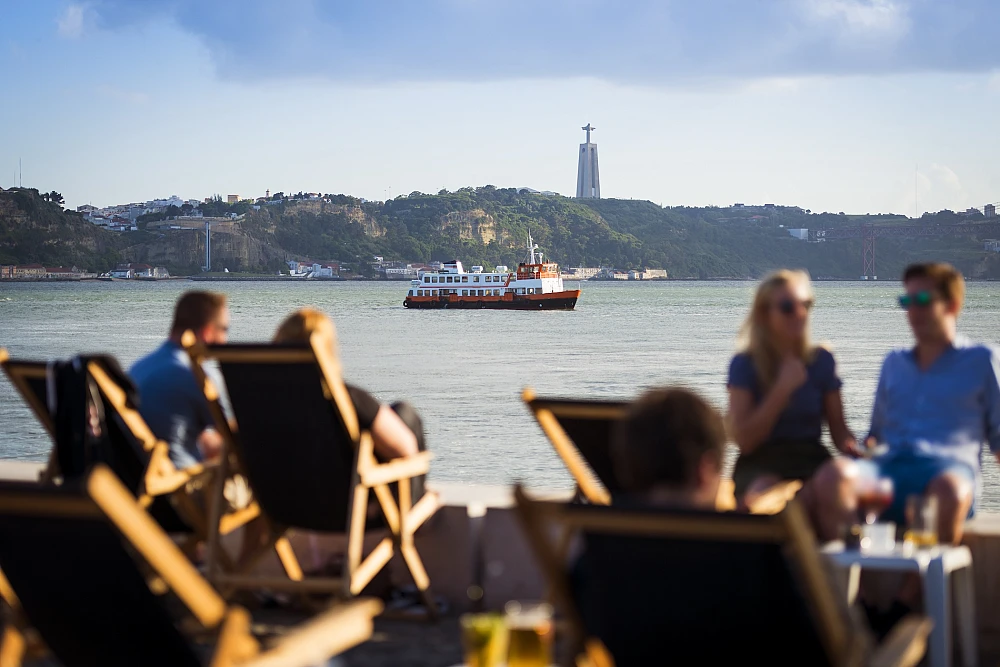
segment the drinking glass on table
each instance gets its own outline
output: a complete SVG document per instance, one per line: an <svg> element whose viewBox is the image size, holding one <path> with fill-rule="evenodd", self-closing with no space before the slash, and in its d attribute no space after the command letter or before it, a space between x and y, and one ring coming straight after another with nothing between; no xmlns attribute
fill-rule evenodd
<svg viewBox="0 0 1000 667"><path fill-rule="evenodd" d="M907 526L904 535L904 544L909 544L917 548L936 546L938 542L937 524L938 512L937 498L933 496L924 496L912 495L907 498L906 509Z"/></svg>
<svg viewBox="0 0 1000 667"><path fill-rule="evenodd" d="M552 661L552 648L553 630L551 605L544 603L526 603L511 601L505 606L508 635L508 644L507 667L549 667Z"/></svg>
<svg viewBox="0 0 1000 667"><path fill-rule="evenodd" d="M464 657L466 667L500 667L504 664L504 660L507 647L507 631L504 616L498 613L482 613L478 614L464 614L460 619Z"/></svg>
<svg viewBox="0 0 1000 667"><path fill-rule="evenodd" d="M858 506L866 524L871 525L875 523L880 515L893 503L893 483L891 479L866 476L862 476L858 481Z"/></svg>

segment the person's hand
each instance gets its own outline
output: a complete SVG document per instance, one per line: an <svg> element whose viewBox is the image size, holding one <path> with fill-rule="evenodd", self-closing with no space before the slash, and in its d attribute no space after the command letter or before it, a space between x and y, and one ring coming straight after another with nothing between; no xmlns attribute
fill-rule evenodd
<svg viewBox="0 0 1000 667"><path fill-rule="evenodd" d="M211 461L220 457L223 449L224 443L222 436L215 430L210 428L204 430L200 435L197 442L198 446L202 453L203 457L206 461Z"/></svg>
<svg viewBox="0 0 1000 667"><path fill-rule="evenodd" d="M805 383L808 378L808 372L805 364L801 359L794 357L786 357L781 364L776 382L776 386L786 393L790 395Z"/></svg>
<svg viewBox="0 0 1000 667"><path fill-rule="evenodd" d="M870 451L866 444L860 444L854 437L850 437L843 443L842 452L855 458L866 458L870 453Z"/></svg>

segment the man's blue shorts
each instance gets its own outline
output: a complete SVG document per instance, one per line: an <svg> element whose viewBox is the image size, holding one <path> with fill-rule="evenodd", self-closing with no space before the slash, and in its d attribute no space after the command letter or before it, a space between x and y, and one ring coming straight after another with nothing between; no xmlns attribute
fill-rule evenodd
<svg viewBox="0 0 1000 667"><path fill-rule="evenodd" d="M975 489L976 477L975 471L967 464L953 459L907 454L896 454L857 462L862 466L872 466L877 477L889 477L893 482L893 501L888 510L881 515L881 520L895 522L900 525L905 524L905 511L907 498L912 495L922 496L931 480L945 473L951 473L965 477ZM974 498L968 514L969 519L974 515L975 503Z"/></svg>

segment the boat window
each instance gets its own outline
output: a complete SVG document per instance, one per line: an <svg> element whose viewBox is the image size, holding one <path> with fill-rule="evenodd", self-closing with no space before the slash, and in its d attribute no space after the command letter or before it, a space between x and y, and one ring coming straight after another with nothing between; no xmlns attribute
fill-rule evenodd
<svg viewBox="0 0 1000 667"><path fill-rule="evenodd" d="M468 296L468 290L462 290L462 296Z"/></svg>
<svg viewBox="0 0 1000 667"><path fill-rule="evenodd" d="M452 283L453 281L453 280L452 276L448 276L446 279L447 283Z"/></svg>
<svg viewBox="0 0 1000 667"><path fill-rule="evenodd" d="M475 276L473 276L473 282L479 282L479 276L477 275Z"/></svg>
<svg viewBox="0 0 1000 667"><path fill-rule="evenodd" d="M428 276L424 276L423 278L423 282L428 283L430 282L430 277Z"/></svg>
<svg viewBox="0 0 1000 667"><path fill-rule="evenodd" d="M408 296L414 296L414 292L413 290L409 290L408 292Z"/></svg>
<svg viewBox="0 0 1000 667"><path fill-rule="evenodd" d="M432 282L435 283L439 282L438 281L437 275L432 278Z"/></svg>
<svg viewBox="0 0 1000 667"><path fill-rule="evenodd" d="M463 283L467 283L468 281L468 276L463 276L462 275L461 280Z"/></svg>

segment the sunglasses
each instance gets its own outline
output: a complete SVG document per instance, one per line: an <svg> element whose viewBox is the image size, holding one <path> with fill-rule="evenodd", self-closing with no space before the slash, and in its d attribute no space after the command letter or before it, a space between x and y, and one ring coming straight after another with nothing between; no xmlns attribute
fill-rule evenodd
<svg viewBox="0 0 1000 667"><path fill-rule="evenodd" d="M784 299L776 303L777 310L788 317L796 313L798 306L802 306L807 312L810 311L814 304L812 299L803 300L799 301L791 299Z"/></svg>
<svg viewBox="0 0 1000 667"><path fill-rule="evenodd" d="M898 297L898 303L902 309L907 310L914 306L919 307L927 307L936 300L936 296L931 292L926 290L913 293L904 294Z"/></svg>

